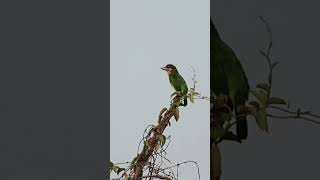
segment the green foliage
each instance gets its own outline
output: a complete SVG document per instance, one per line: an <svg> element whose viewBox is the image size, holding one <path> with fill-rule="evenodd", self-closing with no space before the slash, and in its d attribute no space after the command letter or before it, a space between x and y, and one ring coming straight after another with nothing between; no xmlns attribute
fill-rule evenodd
<svg viewBox="0 0 320 180"><path fill-rule="evenodd" d="M158 142L155 147L156 151L159 151L160 149L160 144Z"/></svg>
<svg viewBox="0 0 320 180"><path fill-rule="evenodd" d="M252 89L251 94L257 99L249 102L249 105L253 106L250 108L248 108L255 119L258 127L262 130L266 132L270 131L269 130L267 115L267 108L271 105L287 105L286 101L280 98L276 97L270 97L271 92L271 88L270 84L266 83L262 83L257 85L256 86L257 90L253 90Z"/></svg>
<svg viewBox="0 0 320 180"><path fill-rule="evenodd" d="M259 110L255 113L254 112L254 116L256 120L256 122L259 128L264 131L268 132L269 128L267 120L267 116L266 109L263 108Z"/></svg>
<svg viewBox="0 0 320 180"><path fill-rule="evenodd" d="M197 92L196 93L195 88L190 88L189 90L188 97L193 104L194 102L194 98L200 95L201 94Z"/></svg>
<svg viewBox="0 0 320 180"><path fill-rule="evenodd" d="M253 96L245 106L245 110L240 116L245 116L252 115L254 118L259 129L266 132L269 132L268 117L268 108L271 106L282 106L290 104L283 99L278 97L271 97L272 81L272 70L277 66L278 62L271 63L269 52L268 53L261 51L259 52L268 60L269 66L270 71L268 77L268 83L260 83L256 85L256 88L250 90L250 94ZM217 125L214 129L212 136L212 138L216 141L228 135L234 135L230 129L236 122L236 114L233 112L232 107L228 107L228 96L222 94L218 96L214 96L213 103L214 101L214 106L218 109L225 109L218 113L219 120ZM237 139L233 138L225 138L225 139L237 141Z"/></svg>
<svg viewBox="0 0 320 180"><path fill-rule="evenodd" d="M215 140L217 140L221 138L222 138L225 133L226 130L224 128L220 127L216 127L214 131L213 132L211 137Z"/></svg>
<svg viewBox="0 0 320 180"><path fill-rule="evenodd" d="M272 97L268 100L268 104L270 105L274 104L275 105L287 105L287 102L284 100L280 98L276 97Z"/></svg>
<svg viewBox="0 0 320 180"><path fill-rule="evenodd" d="M174 115L175 120L178 121L179 117L179 109L180 108L176 107Z"/></svg>
<svg viewBox="0 0 320 180"><path fill-rule="evenodd" d="M211 112L213 115L213 133L211 133L211 138L213 138L214 142L213 148L211 148L211 163L213 166L211 170L211 176L220 178L221 172L221 156L218 144L222 142L222 140L232 140L237 141L236 136L232 132L231 127L236 124L236 119L240 116L245 116L252 115L257 125L260 130L268 133L269 129L268 118L291 119L301 119L313 123L320 124L320 122L314 119L320 119L320 115L313 114L309 111L302 111L299 107L297 111L289 110L290 106L290 102L280 97L276 97L272 96L272 91L273 72L275 68L280 62L273 62L271 58L271 49L273 45L271 29L266 21L261 16L260 18L266 26L269 37L268 47L266 51L259 51L268 64L269 72L266 78L267 82L260 83L250 90L251 97L240 115L234 113L234 107L229 107L227 98L221 93L217 93L213 96L212 101L214 105L213 112ZM238 90L229 84L222 84L227 81L221 81L222 85L218 83L216 87L230 88L234 91ZM275 111L269 111L270 109L279 111L286 114L284 115L277 115L271 114ZM220 69L216 67L216 75L222 74L226 71L217 71ZM229 96L229 100L233 98Z"/></svg>
<svg viewBox="0 0 320 180"><path fill-rule="evenodd" d="M250 91L252 95L256 98L263 107L266 107L267 106L268 98L268 93L266 91L259 89L258 90L252 91Z"/></svg>
<svg viewBox="0 0 320 180"><path fill-rule="evenodd" d="M262 89L266 91L269 91L270 89L270 88L269 84L265 83L261 83L263 84L257 84L256 87Z"/></svg>
<svg viewBox="0 0 320 180"><path fill-rule="evenodd" d="M223 112L219 115L221 115L221 120L224 122L228 122L232 120L232 113L225 113Z"/></svg>
<svg viewBox="0 0 320 180"><path fill-rule="evenodd" d="M166 138L167 140L166 136L162 135L159 137L159 142L162 148L163 146L166 142Z"/></svg>
<svg viewBox="0 0 320 180"><path fill-rule="evenodd" d="M148 142L148 140L145 140L144 143L144 153L147 153L151 148Z"/></svg>
<svg viewBox="0 0 320 180"><path fill-rule="evenodd" d="M260 108L260 103L256 101L251 101L250 103L249 101L249 105L253 106L257 112ZM253 110L252 110L250 111L255 111Z"/></svg>
<svg viewBox="0 0 320 180"><path fill-rule="evenodd" d="M125 168L122 168L116 165L111 162L110 163L110 173L113 172L119 175L122 171L125 171Z"/></svg>
<svg viewBox="0 0 320 180"><path fill-rule="evenodd" d="M162 108L159 114L158 119L158 124L162 123L161 122L163 113L165 113L167 110L167 108ZM169 121L169 125L170 127L170 123Z"/></svg>

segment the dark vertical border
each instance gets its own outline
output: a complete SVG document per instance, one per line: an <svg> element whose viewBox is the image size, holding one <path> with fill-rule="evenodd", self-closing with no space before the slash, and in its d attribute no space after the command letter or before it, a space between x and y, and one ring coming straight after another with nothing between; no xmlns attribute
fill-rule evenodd
<svg viewBox="0 0 320 180"><path fill-rule="evenodd" d="M108 180L110 179L109 169L110 155L110 121L111 123L110 116L110 105L111 107L110 100L110 45L111 47L110 42L110 0L106 0L106 10L107 8L106 14L107 24L106 22L107 30L107 37L106 41L107 47L107 51L106 49L107 55L106 65L107 73L107 82L106 84L108 92L107 93L107 100L106 98L107 109L106 111L108 119L107 126L108 133L107 134L108 138L107 147L107 162L106 160L107 166L105 167L107 167L106 171L107 177Z"/></svg>
<svg viewBox="0 0 320 180"><path fill-rule="evenodd" d="M109 172L107 167L109 160L109 91L109 61L110 55L109 46L110 38L109 33L110 1L100 0L53 0L49 1L39 0L2 0L0 4L0 129L0 180L30 179L35 180L95 180L108 179Z"/></svg>

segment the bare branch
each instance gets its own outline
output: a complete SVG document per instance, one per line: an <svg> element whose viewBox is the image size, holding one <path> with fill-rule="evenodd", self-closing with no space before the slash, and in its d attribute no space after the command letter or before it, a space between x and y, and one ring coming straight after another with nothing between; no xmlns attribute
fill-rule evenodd
<svg viewBox="0 0 320 180"><path fill-rule="evenodd" d="M173 179L165 176L157 175L145 175L147 176L143 176L140 178L139 179L154 178L162 179L167 180L171 180Z"/></svg>

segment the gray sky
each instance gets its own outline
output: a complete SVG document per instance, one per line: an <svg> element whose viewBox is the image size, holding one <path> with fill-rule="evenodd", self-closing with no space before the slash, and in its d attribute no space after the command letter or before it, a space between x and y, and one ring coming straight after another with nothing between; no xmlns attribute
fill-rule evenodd
<svg viewBox="0 0 320 180"><path fill-rule="evenodd" d="M190 86L192 86L192 66L196 71L198 91L205 95L209 95L209 0L163 0L159 1L153 0L111 0L111 43L111 126L110 157L112 162L121 162L130 161L136 155L137 147L146 126L156 123L158 114L161 109L169 105L170 95L173 91L169 84L167 74L159 68L169 63L174 64ZM166 129L165 134L171 136L172 142L168 150L169 158L176 163L188 160L194 160L198 162L200 167L201 179L205 180L209 179L209 103L205 101L196 101L196 103L180 108L181 116L178 123L172 121L172 126ZM179 177L183 179L197 179L197 169L192 165L181 167Z"/></svg>
<svg viewBox="0 0 320 180"><path fill-rule="evenodd" d="M218 29L223 38L237 53L241 59L246 70L252 86L266 78L266 64L257 50L265 48L267 41L265 27L257 17L261 15L267 18L272 28L274 43L273 56L280 62L274 74L274 81L273 92L275 96L280 96L290 100L294 107L300 107L320 113L319 101L319 93L320 87L317 82L319 74L319 43L320 39L319 32L320 28L318 18L320 16L319 5L316 1L263 0L259 1L249 0L238 1L232 0L214 0L211 4L211 13ZM241 145L234 143L224 143L221 148L223 155L223 180L242 179L257 179L261 180L282 179L298 180L303 179L319 179L318 164L320 160L319 152L320 148L317 137L320 137L320 126L299 120L274 120L270 121L270 134L266 135L258 130L254 122L250 123L248 140Z"/></svg>

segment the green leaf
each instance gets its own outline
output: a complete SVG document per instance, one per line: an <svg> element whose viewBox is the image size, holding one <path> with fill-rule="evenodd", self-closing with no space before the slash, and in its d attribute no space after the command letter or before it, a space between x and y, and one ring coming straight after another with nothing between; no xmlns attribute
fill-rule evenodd
<svg viewBox="0 0 320 180"><path fill-rule="evenodd" d="M110 161L109 167L110 169L110 174L112 172L114 164Z"/></svg>
<svg viewBox="0 0 320 180"><path fill-rule="evenodd" d="M267 105L268 95L265 91L260 90L258 91L250 91L260 102L262 105L262 106L266 106Z"/></svg>
<svg viewBox="0 0 320 180"><path fill-rule="evenodd" d="M117 171L117 174L122 173L120 172L125 170L125 168L121 168L119 167Z"/></svg>
<svg viewBox="0 0 320 180"><path fill-rule="evenodd" d="M111 167L111 168L116 174L119 168L118 166L114 165Z"/></svg>
<svg viewBox="0 0 320 180"><path fill-rule="evenodd" d="M280 98L276 97L271 97L268 102L268 104L274 104L287 105L287 102L284 100Z"/></svg>
<svg viewBox="0 0 320 180"><path fill-rule="evenodd" d="M222 137L225 133L225 129L220 127L218 127L214 129L211 135L213 136L211 137L215 140L217 140Z"/></svg>
<svg viewBox="0 0 320 180"><path fill-rule="evenodd" d="M165 108L162 108L159 114L160 117L166 110L167 112L167 108L163 107Z"/></svg>
<svg viewBox="0 0 320 180"><path fill-rule="evenodd" d="M179 117L179 108L177 107L175 111L174 116L175 120L178 121Z"/></svg>
<svg viewBox="0 0 320 180"><path fill-rule="evenodd" d="M193 94L197 96L201 94L197 92L194 92L195 93Z"/></svg>
<svg viewBox="0 0 320 180"><path fill-rule="evenodd" d="M158 142L155 147L156 149L157 152L160 148L160 144Z"/></svg>
<svg viewBox="0 0 320 180"><path fill-rule="evenodd" d="M126 172L124 175L125 180L129 180L129 177Z"/></svg>
<svg viewBox="0 0 320 180"><path fill-rule="evenodd" d="M150 145L149 145L147 140L145 141L144 142L145 146L144 149L145 147L144 151L146 154L148 150L149 152L150 147L151 149Z"/></svg>
<svg viewBox="0 0 320 180"><path fill-rule="evenodd" d="M162 108L162 109L159 114L158 119L158 123L159 125L162 119L162 115L166 110L167 112L167 108Z"/></svg>
<svg viewBox="0 0 320 180"><path fill-rule="evenodd" d="M262 84L257 84L256 87L264 90L268 92L270 88L269 84L265 83L260 83Z"/></svg>
<svg viewBox="0 0 320 180"><path fill-rule="evenodd" d="M231 113L227 113L221 112L221 118L223 122L226 122L231 120L232 118L232 114Z"/></svg>
<svg viewBox="0 0 320 180"><path fill-rule="evenodd" d="M256 101L252 101L248 103L253 106L258 110L260 109L260 104Z"/></svg>
<svg viewBox="0 0 320 180"><path fill-rule="evenodd" d="M159 137L159 141L162 147L165 143L166 141L166 136L162 135Z"/></svg>
<svg viewBox="0 0 320 180"><path fill-rule="evenodd" d="M194 99L193 95L189 95L191 96L189 98L192 103L194 103Z"/></svg>
<svg viewBox="0 0 320 180"><path fill-rule="evenodd" d="M268 125L267 118L266 109L262 109L258 111L255 115L256 122L259 128L264 131L268 132Z"/></svg>
<svg viewBox="0 0 320 180"><path fill-rule="evenodd" d="M173 92L175 93L172 93L170 97L174 97L173 96L178 94L178 92Z"/></svg>
<svg viewBox="0 0 320 180"><path fill-rule="evenodd" d="M213 148L211 150L211 155L210 157L212 166L211 167L211 173L209 174L212 174L214 178L212 179L221 179L219 178L221 175L221 153L219 148L217 144L214 144Z"/></svg>

